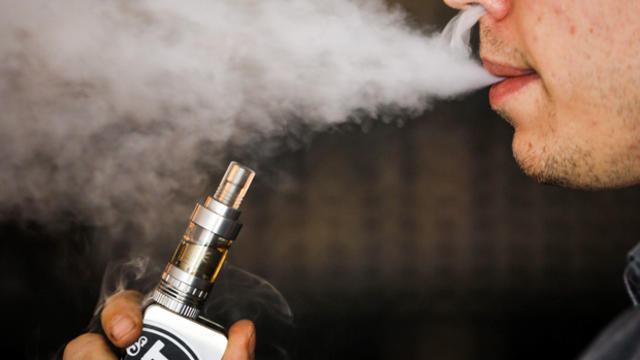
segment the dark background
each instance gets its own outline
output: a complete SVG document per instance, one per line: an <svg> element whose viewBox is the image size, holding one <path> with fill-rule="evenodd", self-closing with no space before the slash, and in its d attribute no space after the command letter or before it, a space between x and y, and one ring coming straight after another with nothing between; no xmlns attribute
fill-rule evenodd
<svg viewBox="0 0 640 360"><path fill-rule="evenodd" d="M614 316L630 305L621 279L627 252L635 243L640 224L640 192L637 188L600 192L585 192L540 185L522 174L510 155L511 128L488 109L486 90L461 100L439 103L420 118L388 124L378 121L342 125L319 134L291 141L277 157L262 160L271 173L258 178L244 205L244 229L232 251L230 262L270 281L285 295L295 315L289 349L291 359L380 358L502 359L575 358ZM2 288L4 357L35 359L50 357L60 346L82 332L93 312L106 264L128 257L130 239L116 239L111 251L104 253L100 229L75 221L72 214L60 214L55 225L27 221L24 214L7 212L0 223ZM453 14L437 2L403 1L415 24L442 24ZM156 249L167 261L174 245ZM232 149L229 156L243 160L243 149ZM178 239L182 228L166 236Z"/></svg>

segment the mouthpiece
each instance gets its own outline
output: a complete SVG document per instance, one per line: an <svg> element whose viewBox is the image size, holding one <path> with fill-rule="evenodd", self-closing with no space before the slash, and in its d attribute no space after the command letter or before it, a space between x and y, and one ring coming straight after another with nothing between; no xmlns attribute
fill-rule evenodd
<svg viewBox="0 0 640 360"><path fill-rule="evenodd" d="M255 175L254 171L236 162L231 162L214 195L207 198L204 204L197 204L191 216L191 220L173 256L165 268L160 282L153 295L153 300L171 311L193 319L197 318L204 303L224 263L230 247L232 243L236 238L242 226L238 221L240 213L239 207Z"/></svg>
<svg viewBox="0 0 640 360"><path fill-rule="evenodd" d="M223 204L231 207L237 210L239 207L255 175L254 171L236 162L231 162L213 197L216 200Z"/></svg>

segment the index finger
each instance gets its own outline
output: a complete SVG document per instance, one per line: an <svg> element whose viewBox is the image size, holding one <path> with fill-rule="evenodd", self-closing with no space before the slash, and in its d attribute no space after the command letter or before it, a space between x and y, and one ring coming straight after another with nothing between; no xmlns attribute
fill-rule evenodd
<svg viewBox="0 0 640 360"><path fill-rule="evenodd" d="M129 346L140 336L142 329L142 313L141 304L143 299L143 295L136 291L129 290L122 291L108 298L105 303L101 316L102 326L106 335L113 345L122 348Z"/></svg>
<svg viewBox="0 0 640 360"><path fill-rule="evenodd" d="M224 354L222 360L253 360L255 355L254 352L256 341L255 325L250 320L240 320L233 325L229 330L228 335L228 343Z"/></svg>

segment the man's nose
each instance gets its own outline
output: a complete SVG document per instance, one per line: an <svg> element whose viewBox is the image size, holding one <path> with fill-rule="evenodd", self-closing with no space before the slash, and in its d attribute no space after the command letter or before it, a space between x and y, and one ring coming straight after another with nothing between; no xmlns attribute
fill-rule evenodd
<svg viewBox="0 0 640 360"><path fill-rule="evenodd" d="M458 9L462 9L471 4L480 4L484 6L489 14L497 21L498 21L505 17L509 12L511 0L443 0L449 6Z"/></svg>

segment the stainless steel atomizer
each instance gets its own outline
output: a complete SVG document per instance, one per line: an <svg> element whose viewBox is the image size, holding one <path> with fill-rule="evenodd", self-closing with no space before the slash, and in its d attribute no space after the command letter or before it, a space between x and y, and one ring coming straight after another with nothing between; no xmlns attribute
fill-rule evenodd
<svg viewBox="0 0 640 360"><path fill-rule="evenodd" d="M239 207L254 177L254 171L233 161L229 166L213 197L208 197L204 204L197 204L191 216L190 222L174 254L164 270L161 280L152 297L154 303L146 308L143 319L143 332L139 339L127 349L124 359L159 360L198 359L221 359L227 343L222 327L199 316L202 308L224 263L232 242L236 239L242 225L238 221L240 213Z"/></svg>

